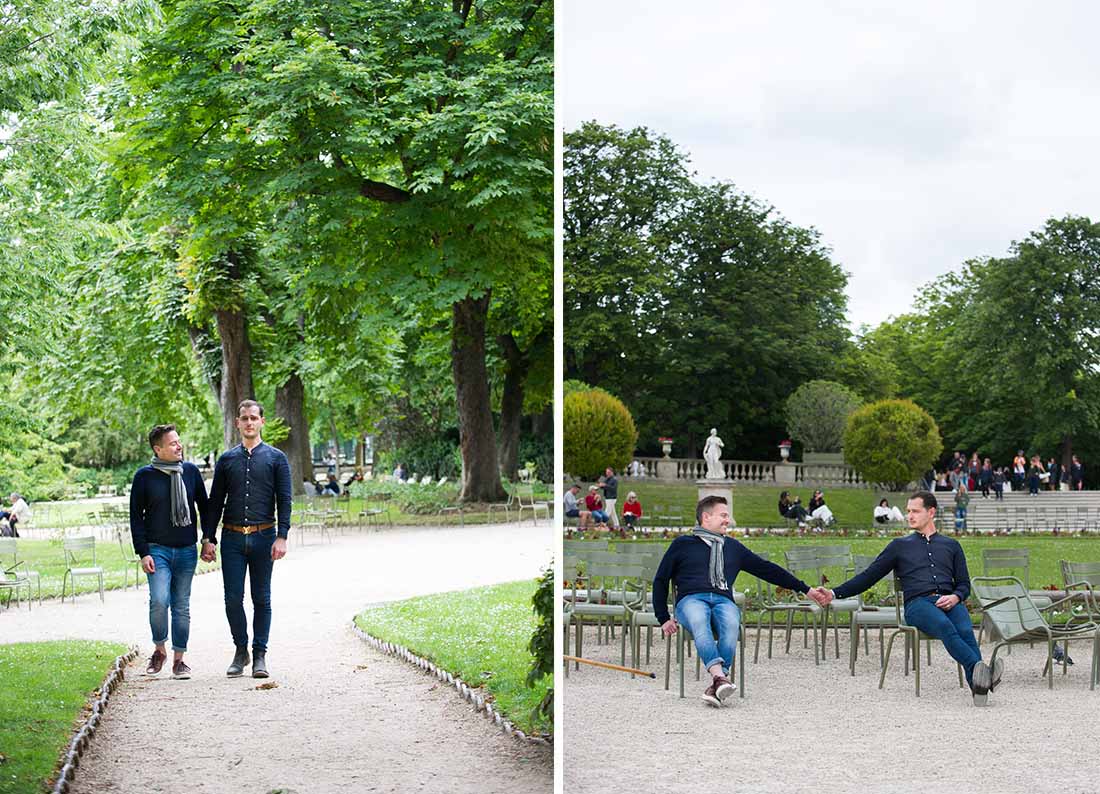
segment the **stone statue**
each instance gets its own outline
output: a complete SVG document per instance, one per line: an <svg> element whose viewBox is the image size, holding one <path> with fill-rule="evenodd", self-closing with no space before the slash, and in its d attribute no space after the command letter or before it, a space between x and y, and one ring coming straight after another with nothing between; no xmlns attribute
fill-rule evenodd
<svg viewBox="0 0 1100 794"><path fill-rule="evenodd" d="M721 458L722 450L724 445L722 441L717 435L716 429L712 428L709 436L705 444L703 455L707 465L706 479L725 479L725 474L721 462Z"/></svg>

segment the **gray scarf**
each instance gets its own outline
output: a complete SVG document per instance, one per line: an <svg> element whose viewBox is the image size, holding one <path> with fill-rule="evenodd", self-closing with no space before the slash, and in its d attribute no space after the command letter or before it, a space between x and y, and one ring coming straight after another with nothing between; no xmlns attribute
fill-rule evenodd
<svg viewBox="0 0 1100 794"><path fill-rule="evenodd" d="M182 462L166 462L154 456L151 464L154 469L172 478L170 486L172 522L174 526L186 526L192 523L187 494L182 475Z"/></svg>
<svg viewBox="0 0 1100 794"><path fill-rule="evenodd" d="M699 538L709 546L710 550L709 575L710 583L716 590L725 591L729 589L724 576L724 564L723 547L727 536L697 527L691 532L694 536Z"/></svg>

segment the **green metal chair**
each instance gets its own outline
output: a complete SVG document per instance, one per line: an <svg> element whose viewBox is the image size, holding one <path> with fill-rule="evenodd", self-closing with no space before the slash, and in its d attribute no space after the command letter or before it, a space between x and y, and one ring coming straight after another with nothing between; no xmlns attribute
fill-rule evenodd
<svg viewBox="0 0 1100 794"><path fill-rule="evenodd" d="M1029 569L1030 549L1025 547L1018 548L986 548L982 550L983 576L988 577L998 573L1014 575L1022 571L1022 580L1026 588L1030 590L1029 575ZM1048 596L1034 595L1032 597L1037 607L1044 608L1050 605L1053 599ZM979 625L978 643L981 644L988 623L984 618Z"/></svg>
<svg viewBox="0 0 1100 794"><path fill-rule="evenodd" d="M891 634L887 643L880 674L879 689L883 689L890 660L893 642L899 634L903 634L905 641L905 676L908 676L911 661L915 682L915 696L920 697L920 639L931 640L916 627L908 625L904 617L904 595L897 577L891 572L891 578L894 592L896 628ZM957 664L960 688L965 687L964 674L961 665ZM930 642L927 642L929 663L931 661Z"/></svg>
<svg viewBox="0 0 1100 794"><path fill-rule="evenodd" d="M858 655L860 634L863 633L864 653L869 655L869 631L875 628L879 630L880 671L885 663L885 642L884 633L886 628L897 628L896 610L892 607L886 608L866 603L863 594L856 597L859 601L861 607L851 615L850 674L855 676L855 666ZM876 555L853 555L853 571L857 574L863 571L876 559Z"/></svg>
<svg viewBox="0 0 1100 794"><path fill-rule="evenodd" d="M68 583L72 581L72 597L75 605L76 585L76 578L94 576L98 579L101 602L105 601L104 594L104 568L97 564L96 553L96 540L94 536L74 538L64 538L62 542L67 567L63 579L62 604L64 601Z"/></svg>
<svg viewBox="0 0 1100 794"><path fill-rule="evenodd" d="M37 583L39 600L41 604L41 587L39 573L26 570L25 561L18 559L17 542L15 538L4 537L0 539L0 586L0 592L8 592L5 604L10 606L10 600L14 595L18 606L20 602L19 591L26 590L28 609L30 609L34 598L31 591L31 584L32 580Z"/></svg>
<svg viewBox="0 0 1100 794"><path fill-rule="evenodd" d="M1100 625L1092 621L1062 626L1051 625L1044 613L1071 603L1073 598L1061 599L1044 608L1037 607L1023 583L1014 576L1002 577L977 577L971 583L984 615L989 617L1001 640L995 644L990 660L991 665L1001 647L1027 642L1045 641L1047 645L1047 660L1043 670L1044 677L1049 673L1048 688L1053 689L1053 659L1055 642L1060 640L1067 644L1062 663L1064 676L1068 673L1069 640L1091 640L1093 645L1092 664L1090 674L1090 690L1094 690L1100 673Z"/></svg>
<svg viewBox="0 0 1100 794"><path fill-rule="evenodd" d="M644 604L645 594L644 569L639 565L588 562L586 566L588 581L587 593L591 594L597 590L603 591L605 595L599 602L590 599L580 600L574 586L568 602L575 628L575 656L582 657L584 625L586 618L618 620L621 630L621 664L626 665L626 643L627 629L631 608L638 609L639 602ZM607 593L619 590L616 602L608 603ZM578 669L580 663L574 663Z"/></svg>
<svg viewBox="0 0 1100 794"><path fill-rule="evenodd" d="M793 628L793 618L796 613L803 615L804 647L807 643L806 632L808 627L805 621L809 619L813 627L814 641L815 665L820 664L820 649L818 645L818 633L819 621L823 616L823 609L813 600L800 596L795 600L781 600L773 595L762 604L762 611L768 614L769 622L769 635L768 658L772 658L775 618L778 613L786 616L786 645L785 652L789 653L791 636ZM785 551L786 567L791 573L797 576L800 572L811 571L819 575L816 550L811 547L802 547ZM754 663L758 662L763 624L762 615L757 624L757 634L754 652Z"/></svg>
<svg viewBox="0 0 1100 794"><path fill-rule="evenodd" d="M836 546L815 546L817 561L818 581L823 584L826 569L842 572L846 576L852 575L854 571L851 549L847 544ZM822 655L824 659L826 651L828 622L831 614L833 619L835 658L839 659L839 645L838 614L849 614L849 635L852 630L852 616L862 609L862 598L856 597L844 599L834 599L825 609L822 622Z"/></svg>
<svg viewBox="0 0 1100 794"><path fill-rule="evenodd" d="M1065 589L1068 595L1070 591L1078 591L1077 598L1083 608L1083 615L1076 608L1071 613L1070 622L1076 622L1080 620L1091 621L1100 623L1100 596L1097 591L1100 591L1100 562L1073 562L1062 560L1060 564Z"/></svg>
<svg viewBox="0 0 1100 794"><path fill-rule="evenodd" d="M682 700L685 696L685 662L691 646L694 642L694 638L684 625L680 624L677 633L677 660L679 667L679 696ZM738 645L740 646L737 656L738 657L739 697L743 699L745 695L745 655L746 631L742 613L742 621L739 627ZM668 689L669 673L668 669L671 655L670 641L671 637L666 639L666 661L665 688ZM738 607L743 609L745 601L744 594L733 591L734 601ZM696 652L696 681L701 680L701 660Z"/></svg>
<svg viewBox="0 0 1100 794"><path fill-rule="evenodd" d="M143 570L141 566L141 559L134 549L131 532L128 526L124 524L116 524L115 531L117 540L123 560L127 563L124 569L124 590L128 588L128 577L133 565L135 578L135 590L139 587L142 578Z"/></svg>

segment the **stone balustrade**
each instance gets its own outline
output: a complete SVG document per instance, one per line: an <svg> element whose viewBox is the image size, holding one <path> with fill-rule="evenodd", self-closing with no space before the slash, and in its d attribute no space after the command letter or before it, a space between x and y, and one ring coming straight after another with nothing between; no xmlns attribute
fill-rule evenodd
<svg viewBox="0 0 1100 794"><path fill-rule="evenodd" d="M864 488L871 487L861 479L855 469L847 464L817 463L812 464L769 461L723 460L722 465L727 479L735 482L774 485L795 485L805 487L843 487ZM642 466L646 477L667 481L681 481L692 482L705 478L707 468L705 460L697 458L646 458L636 458Z"/></svg>

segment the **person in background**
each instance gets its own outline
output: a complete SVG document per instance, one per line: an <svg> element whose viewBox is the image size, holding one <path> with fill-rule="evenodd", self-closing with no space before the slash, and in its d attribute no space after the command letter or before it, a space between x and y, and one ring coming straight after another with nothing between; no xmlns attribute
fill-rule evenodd
<svg viewBox="0 0 1100 794"><path fill-rule="evenodd" d="M1021 448L1017 453L1013 460L1012 477L1012 491L1023 491L1026 474L1026 460L1024 452Z"/></svg>
<svg viewBox="0 0 1100 794"><path fill-rule="evenodd" d="M577 497L580 490L580 484L574 483L566 491L563 498L565 516L569 518L578 518L578 528L583 529L587 528L591 514L589 511L581 509Z"/></svg>
<svg viewBox="0 0 1100 794"><path fill-rule="evenodd" d="M596 524L607 526L608 518L603 500L600 494L598 485L591 485L585 500L586 506Z"/></svg>
<svg viewBox="0 0 1100 794"><path fill-rule="evenodd" d="M792 501L788 491L783 491L780 495L778 506L779 514L786 519L797 521L800 528L804 528L809 514L807 510L801 505L800 501L797 497Z"/></svg>
<svg viewBox="0 0 1100 794"><path fill-rule="evenodd" d="M997 467L993 474L992 484L995 497L996 500L1001 501L1004 497L1004 488L1006 480L1006 473L1004 467Z"/></svg>
<svg viewBox="0 0 1100 794"><path fill-rule="evenodd" d="M989 498L990 489L993 483L993 471L990 458L985 458L981 469L979 473L978 481L982 494L982 498Z"/></svg>
<svg viewBox="0 0 1100 794"><path fill-rule="evenodd" d="M967 469L968 477L968 491L977 491L982 465L977 451L975 451L970 458Z"/></svg>
<svg viewBox="0 0 1100 794"><path fill-rule="evenodd" d="M31 511L29 506L21 494L12 491L9 498L12 506L6 510L0 510L0 519L6 519L9 526L10 537L19 538L18 528L18 524L29 519Z"/></svg>
<svg viewBox="0 0 1100 794"><path fill-rule="evenodd" d="M612 467L607 467L605 471L605 475L601 480L601 488L603 492L603 498L605 505L604 511L608 516L609 522L614 528L619 529L619 523L616 508L618 480Z"/></svg>
<svg viewBox="0 0 1100 794"><path fill-rule="evenodd" d="M1044 471L1040 457L1037 455L1033 455L1031 460L1027 478L1029 492L1029 496L1038 496L1040 482Z"/></svg>
<svg viewBox="0 0 1100 794"><path fill-rule="evenodd" d="M961 483L954 497L955 505L955 528L957 533L966 531L967 514L967 510L970 499L969 493L964 485Z"/></svg>
<svg viewBox="0 0 1100 794"><path fill-rule="evenodd" d="M827 526L835 523L835 518L832 512L825 503L825 498L822 490L819 489L814 491L813 495L808 506L811 518L821 522L822 525Z"/></svg>
<svg viewBox="0 0 1100 794"><path fill-rule="evenodd" d="M877 523L884 524L893 521L901 522L906 520L905 517L896 506L891 506L886 498L883 498L873 510L874 519Z"/></svg>
<svg viewBox="0 0 1100 794"><path fill-rule="evenodd" d="M327 478L327 482L322 491L322 495L338 496L341 491L339 484L334 473L330 473Z"/></svg>
<svg viewBox="0 0 1100 794"><path fill-rule="evenodd" d="M1061 480L1061 466L1053 455L1048 459L1047 468L1047 490L1058 491Z"/></svg>
<svg viewBox="0 0 1100 794"><path fill-rule="evenodd" d="M404 463L399 463L393 472L393 476L398 482L405 483L408 478L408 471Z"/></svg>
<svg viewBox="0 0 1100 794"><path fill-rule="evenodd" d="M1083 465L1080 461L1078 455L1073 455L1070 467L1070 489L1074 491L1083 490Z"/></svg>
<svg viewBox="0 0 1100 794"><path fill-rule="evenodd" d="M642 507L635 492L631 491L628 493L622 509L623 521L626 526L633 529L640 520L643 514Z"/></svg>

